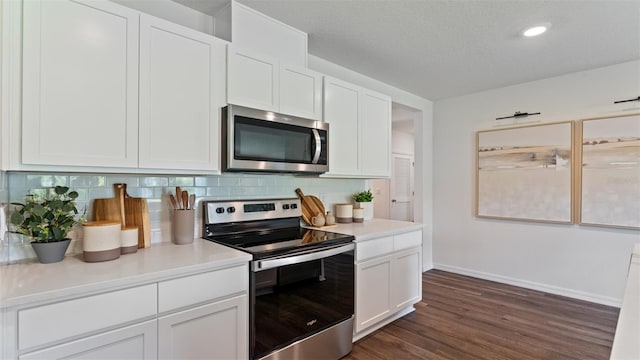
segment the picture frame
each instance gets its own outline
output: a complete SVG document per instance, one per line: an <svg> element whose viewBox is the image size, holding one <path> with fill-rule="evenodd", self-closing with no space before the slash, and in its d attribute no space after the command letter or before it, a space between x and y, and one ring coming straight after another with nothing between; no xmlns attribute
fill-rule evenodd
<svg viewBox="0 0 640 360"><path fill-rule="evenodd" d="M640 230L640 113L580 120L576 131L577 159L576 163L578 179L576 193L577 222L581 225L587 225Z"/></svg>
<svg viewBox="0 0 640 360"><path fill-rule="evenodd" d="M476 132L476 183L475 216L482 218L486 218L570 224L575 222L574 200L575 182L574 121L544 123L497 129L485 130Z"/></svg>

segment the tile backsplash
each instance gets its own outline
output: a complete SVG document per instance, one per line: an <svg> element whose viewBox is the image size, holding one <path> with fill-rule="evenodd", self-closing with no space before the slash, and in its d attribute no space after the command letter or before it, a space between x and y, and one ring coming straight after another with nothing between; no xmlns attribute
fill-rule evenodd
<svg viewBox="0 0 640 360"><path fill-rule="evenodd" d="M219 176L179 176L99 174L49 173L0 172L0 202L23 202L26 194L41 193L56 185L68 186L79 193L77 201L79 209L86 209L87 218L91 221L92 207L92 200L98 198L111 198L115 196L113 189L113 183L127 183L127 191L131 196L148 198L152 235L152 244L170 241L170 205L168 194L175 192L175 186L179 186L190 193L196 195L197 214L196 234L201 234L202 210L199 205L201 200L235 199L260 199L290 197L296 197L294 190L299 187L306 193L318 196L329 211L337 203L350 202L352 193L364 190L367 185L364 179L331 179L285 175L223 174ZM35 257L28 240L19 235L7 233L1 241L0 250L0 263L8 263ZM80 228L69 235L73 238L67 254L82 253L82 236Z"/></svg>

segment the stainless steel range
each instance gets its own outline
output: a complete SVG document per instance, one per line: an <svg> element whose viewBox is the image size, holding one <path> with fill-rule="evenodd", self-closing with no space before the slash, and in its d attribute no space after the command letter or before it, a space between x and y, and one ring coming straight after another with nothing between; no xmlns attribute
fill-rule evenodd
<svg viewBox="0 0 640 360"><path fill-rule="evenodd" d="M250 266L250 318L249 351L251 359L338 359L350 352L352 347L354 303L354 251L353 236L317 230L300 228L300 199L288 199L237 201L204 201L203 238L250 253L253 257Z"/></svg>

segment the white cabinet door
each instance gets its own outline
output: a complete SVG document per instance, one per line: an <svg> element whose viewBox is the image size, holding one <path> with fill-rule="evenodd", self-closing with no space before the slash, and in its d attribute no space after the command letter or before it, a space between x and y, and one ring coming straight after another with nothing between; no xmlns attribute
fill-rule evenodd
<svg viewBox="0 0 640 360"><path fill-rule="evenodd" d="M391 173L391 100L388 96L380 94L367 90L363 90L360 94L359 148L359 162L361 175L377 177L389 177Z"/></svg>
<svg viewBox="0 0 640 360"><path fill-rule="evenodd" d="M358 172L358 120L360 111L358 89L351 84L335 79L328 77L324 77L324 122L329 123L329 170L328 175L352 175Z"/></svg>
<svg viewBox="0 0 640 360"><path fill-rule="evenodd" d="M392 307L391 300L392 262L392 257L386 256L356 264L356 296L355 319L355 332L358 332L383 319L389 315Z"/></svg>
<svg viewBox="0 0 640 360"><path fill-rule="evenodd" d="M106 1L34 1L24 1L23 46L23 91L22 160L23 164L88 166L137 167L138 148L138 13L125 7Z"/></svg>
<svg viewBox="0 0 640 360"><path fill-rule="evenodd" d="M140 21L140 106L139 167L144 168L199 170L219 173L219 127L220 109L224 104L225 99L224 88L226 68L226 57L225 43L209 35L150 16L142 15Z"/></svg>
<svg viewBox="0 0 640 360"><path fill-rule="evenodd" d="M158 318L159 358L164 359L246 359L248 355L248 300L246 294L225 300L205 305L167 316Z"/></svg>
<svg viewBox="0 0 640 360"><path fill-rule="evenodd" d="M422 272L421 257L421 247L416 247L395 254L392 264L391 293L392 297L392 311L400 310L420 301L422 290L422 281L421 276Z"/></svg>
<svg viewBox="0 0 640 360"><path fill-rule="evenodd" d="M228 68L228 74L227 99L228 103L235 104L270 111L279 112L279 65L276 59L252 53L252 52L231 46L228 46L228 60L227 64Z"/></svg>
<svg viewBox="0 0 640 360"><path fill-rule="evenodd" d="M157 324L156 320L151 320L143 323L103 333L49 348L19 356L19 360L50 359L157 359Z"/></svg>
<svg viewBox="0 0 640 360"><path fill-rule="evenodd" d="M285 114L306 118L318 120L322 120L322 75L306 68L281 65L279 69L280 77L280 105L279 112Z"/></svg>

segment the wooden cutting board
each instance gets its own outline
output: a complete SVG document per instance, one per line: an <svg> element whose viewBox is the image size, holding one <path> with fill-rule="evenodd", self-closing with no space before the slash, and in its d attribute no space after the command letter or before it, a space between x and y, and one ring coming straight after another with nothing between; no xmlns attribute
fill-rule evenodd
<svg viewBox="0 0 640 360"><path fill-rule="evenodd" d="M113 184L116 198L100 199L95 199L93 206L93 219L97 221L106 220L120 222L123 227L138 227L138 247L141 248L149 247L151 240L151 231L148 204L146 198L131 197L126 190L126 184Z"/></svg>
<svg viewBox="0 0 640 360"><path fill-rule="evenodd" d="M311 195L305 195L299 187L295 191L299 197L301 201L301 207L302 217L303 221L309 225L312 225L311 218L315 216L320 213L324 216L326 213L324 206L321 200L315 196Z"/></svg>

